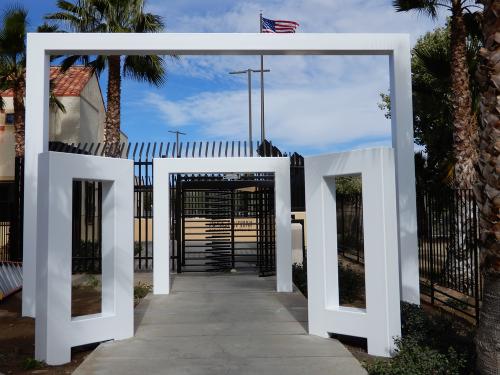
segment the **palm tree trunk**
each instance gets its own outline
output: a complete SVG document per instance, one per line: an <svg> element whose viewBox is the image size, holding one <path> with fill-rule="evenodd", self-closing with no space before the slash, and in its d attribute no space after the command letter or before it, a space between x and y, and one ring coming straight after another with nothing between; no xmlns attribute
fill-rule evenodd
<svg viewBox="0 0 500 375"><path fill-rule="evenodd" d="M121 95L121 56L108 56L108 62L109 72L108 76L107 99L107 104L106 119L104 133L104 139L107 146L105 151L107 156L114 157L120 157L120 117Z"/></svg>
<svg viewBox="0 0 500 375"><path fill-rule="evenodd" d="M18 159L24 156L25 146L25 117L24 94L25 90L23 81L20 81L13 90L14 92L13 98L14 116L15 142L15 155Z"/></svg>
<svg viewBox="0 0 500 375"><path fill-rule="evenodd" d="M482 118L479 150L479 180L474 189L480 208L480 225L481 267L484 277L484 288L483 299L478 328L475 340L477 355L477 370L480 375L496 375L500 373L500 224L499 220L500 214L500 106L500 65L498 61L500 54L500 3L496 0L481 0L485 7L483 24L484 46L480 52L482 59L478 74L482 92L480 105Z"/></svg>
<svg viewBox="0 0 500 375"><path fill-rule="evenodd" d="M467 60L466 31L463 15L461 0L452 0L451 34L451 80L454 133L455 175L455 184L457 188L466 189L471 189L477 178L475 168L478 159L477 148L477 122L472 110L472 99L470 89L470 80Z"/></svg>
<svg viewBox="0 0 500 375"><path fill-rule="evenodd" d="M472 98L470 90L470 78L467 58L466 31L461 0L452 0L451 37L451 66L452 114L454 127L453 138L453 147L455 160L454 175L454 185L456 189L456 209L452 218L452 238L448 249L445 270L448 283L456 290L467 291L471 288L471 275L466 274L469 265L474 263L472 251L468 245L471 241L470 234L464 229L472 227L473 212L467 208L472 208L469 191L477 179L476 167L478 158L477 146L478 142L478 129L477 118L472 109Z"/></svg>

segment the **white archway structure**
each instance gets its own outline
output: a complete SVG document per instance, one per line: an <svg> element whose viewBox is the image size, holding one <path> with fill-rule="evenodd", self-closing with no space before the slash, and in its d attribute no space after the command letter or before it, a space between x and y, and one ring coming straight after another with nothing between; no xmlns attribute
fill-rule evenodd
<svg viewBox="0 0 500 375"><path fill-rule="evenodd" d="M256 173L265 172L274 173L276 246L276 291L281 292L292 292L293 288L292 277L292 238L290 220L291 215L290 202L290 162L288 157L240 157L236 158L156 158L153 162L154 185L153 204L154 209L153 224L154 229L153 250L153 290L155 294L170 294L170 257L172 249L170 249L171 240L170 235L170 190L169 178L170 174L185 173L193 174L218 173Z"/></svg>
<svg viewBox="0 0 500 375"><path fill-rule="evenodd" d="M24 237L23 316L35 316L36 265L38 158L40 153L48 151L49 121L49 56L66 54L156 54L198 55L388 55L391 85L392 125L392 141L395 152L398 210L398 241L400 257L400 272L401 298L406 301L419 303L419 285L413 139L412 109L409 35L399 34L287 34L270 36L265 34L128 34L29 33L27 47L27 74L25 164Z"/></svg>

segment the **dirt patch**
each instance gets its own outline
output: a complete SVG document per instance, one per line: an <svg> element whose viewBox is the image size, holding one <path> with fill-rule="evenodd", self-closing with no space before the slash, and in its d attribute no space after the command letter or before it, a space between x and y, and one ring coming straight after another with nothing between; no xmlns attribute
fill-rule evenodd
<svg viewBox="0 0 500 375"><path fill-rule="evenodd" d="M72 359L70 363L60 366L48 366L34 361L34 343L35 321L31 318L21 317L22 295L22 291L9 297L0 303L0 373L7 374L71 374L76 368L97 345L88 345L72 349ZM84 315L101 310L101 297L99 292L91 288L80 287L78 288L73 288L73 311L75 315Z"/></svg>

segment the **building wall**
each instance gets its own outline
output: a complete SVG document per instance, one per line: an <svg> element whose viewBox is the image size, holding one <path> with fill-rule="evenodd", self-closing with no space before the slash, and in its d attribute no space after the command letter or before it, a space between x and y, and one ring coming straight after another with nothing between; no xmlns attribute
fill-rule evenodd
<svg viewBox="0 0 500 375"><path fill-rule="evenodd" d="M60 111L58 108L51 109L49 118L50 120L49 137L50 141L56 141L66 143L73 144L92 142L102 142L104 137L105 108L101 92L98 81L95 74L90 80L82 91L80 97L58 97L59 101L65 106L65 112ZM5 124L6 113L13 113L13 99L9 97L4 98L5 106L5 113L0 113L0 181L9 181L14 180L15 154L15 149L14 126Z"/></svg>
<svg viewBox="0 0 500 375"><path fill-rule="evenodd" d="M49 137L50 141L55 141L69 143L69 144L74 143L76 144L80 142L80 97L63 97L58 100L64 105L65 113L58 109L53 109L50 111L49 122L50 125L49 130Z"/></svg>
<svg viewBox="0 0 500 375"><path fill-rule="evenodd" d="M99 84L96 76L94 75L82 91L80 98L80 125L79 142L83 143L98 142L102 142L104 138L105 108Z"/></svg>
<svg viewBox="0 0 500 375"><path fill-rule="evenodd" d="M8 97L4 98L5 112L0 114L0 181L9 181L14 180L15 156L15 142L14 127L11 125L6 125L5 122L6 113L13 112L13 99Z"/></svg>

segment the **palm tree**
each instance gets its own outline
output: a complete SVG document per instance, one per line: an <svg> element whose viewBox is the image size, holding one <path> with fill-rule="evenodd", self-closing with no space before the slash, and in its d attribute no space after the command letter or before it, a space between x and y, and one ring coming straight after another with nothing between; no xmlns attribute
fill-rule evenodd
<svg viewBox="0 0 500 375"><path fill-rule="evenodd" d="M450 37L451 57L451 87L452 95L451 99L452 109L452 120L454 128L453 140L454 160L454 181L455 187L463 189L471 189L477 178L475 169L478 157L477 149L478 135L477 118L474 112L470 86L470 78L467 60L467 42L468 28L476 24L478 13L473 10L478 8L474 0L394 0L393 5L398 12L415 11L426 14L433 18L437 17L439 8L444 8L451 11L451 33Z"/></svg>
<svg viewBox="0 0 500 375"><path fill-rule="evenodd" d="M499 220L500 214L500 149L499 145L500 133L500 66L498 60L500 53L500 41L498 37L500 30L500 3L496 0L480 0L484 5L484 16L483 27L484 47L480 52L482 63L477 74L481 85L481 114L482 118L480 134L479 161L479 181L474 190L480 207L480 227L481 267L484 277L483 299L476 339L477 363L478 374L487 375L500 374L500 368L499 354L500 342L500 224Z"/></svg>
<svg viewBox="0 0 500 375"><path fill-rule="evenodd" d="M144 8L146 0L77 0L73 2L61 0L56 2L60 11L46 16L46 19L65 23L71 31L82 32L127 33L138 33L159 32L164 29L164 24L160 16L145 12ZM163 57L154 55L138 56L98 56L92 59L88 56L70 56L65 59L62 65L64 70L78 61L82 61L93 68L99 76L108 67L107 104L104 138L108 147L106 152L108 156L119 156L120 129L121 89L122 76L149 83L155 86L161 86L165 80L165 70Z"/></svg>
<svg viewBox="0 0 500 375"><path fill-rule="evenodd" d="M13 93L14 120L15 138L15 153L16 157L22 157L24 154L24 128L25 120L24 116L25 110L24 104L25 86L26 48L27 19L28 15L24 8L16 6L5 10L2 16L2 23L0 31L0 91L5 91L10 89ZM0 98L0 106L3 111L4 101Z"/></svg>

